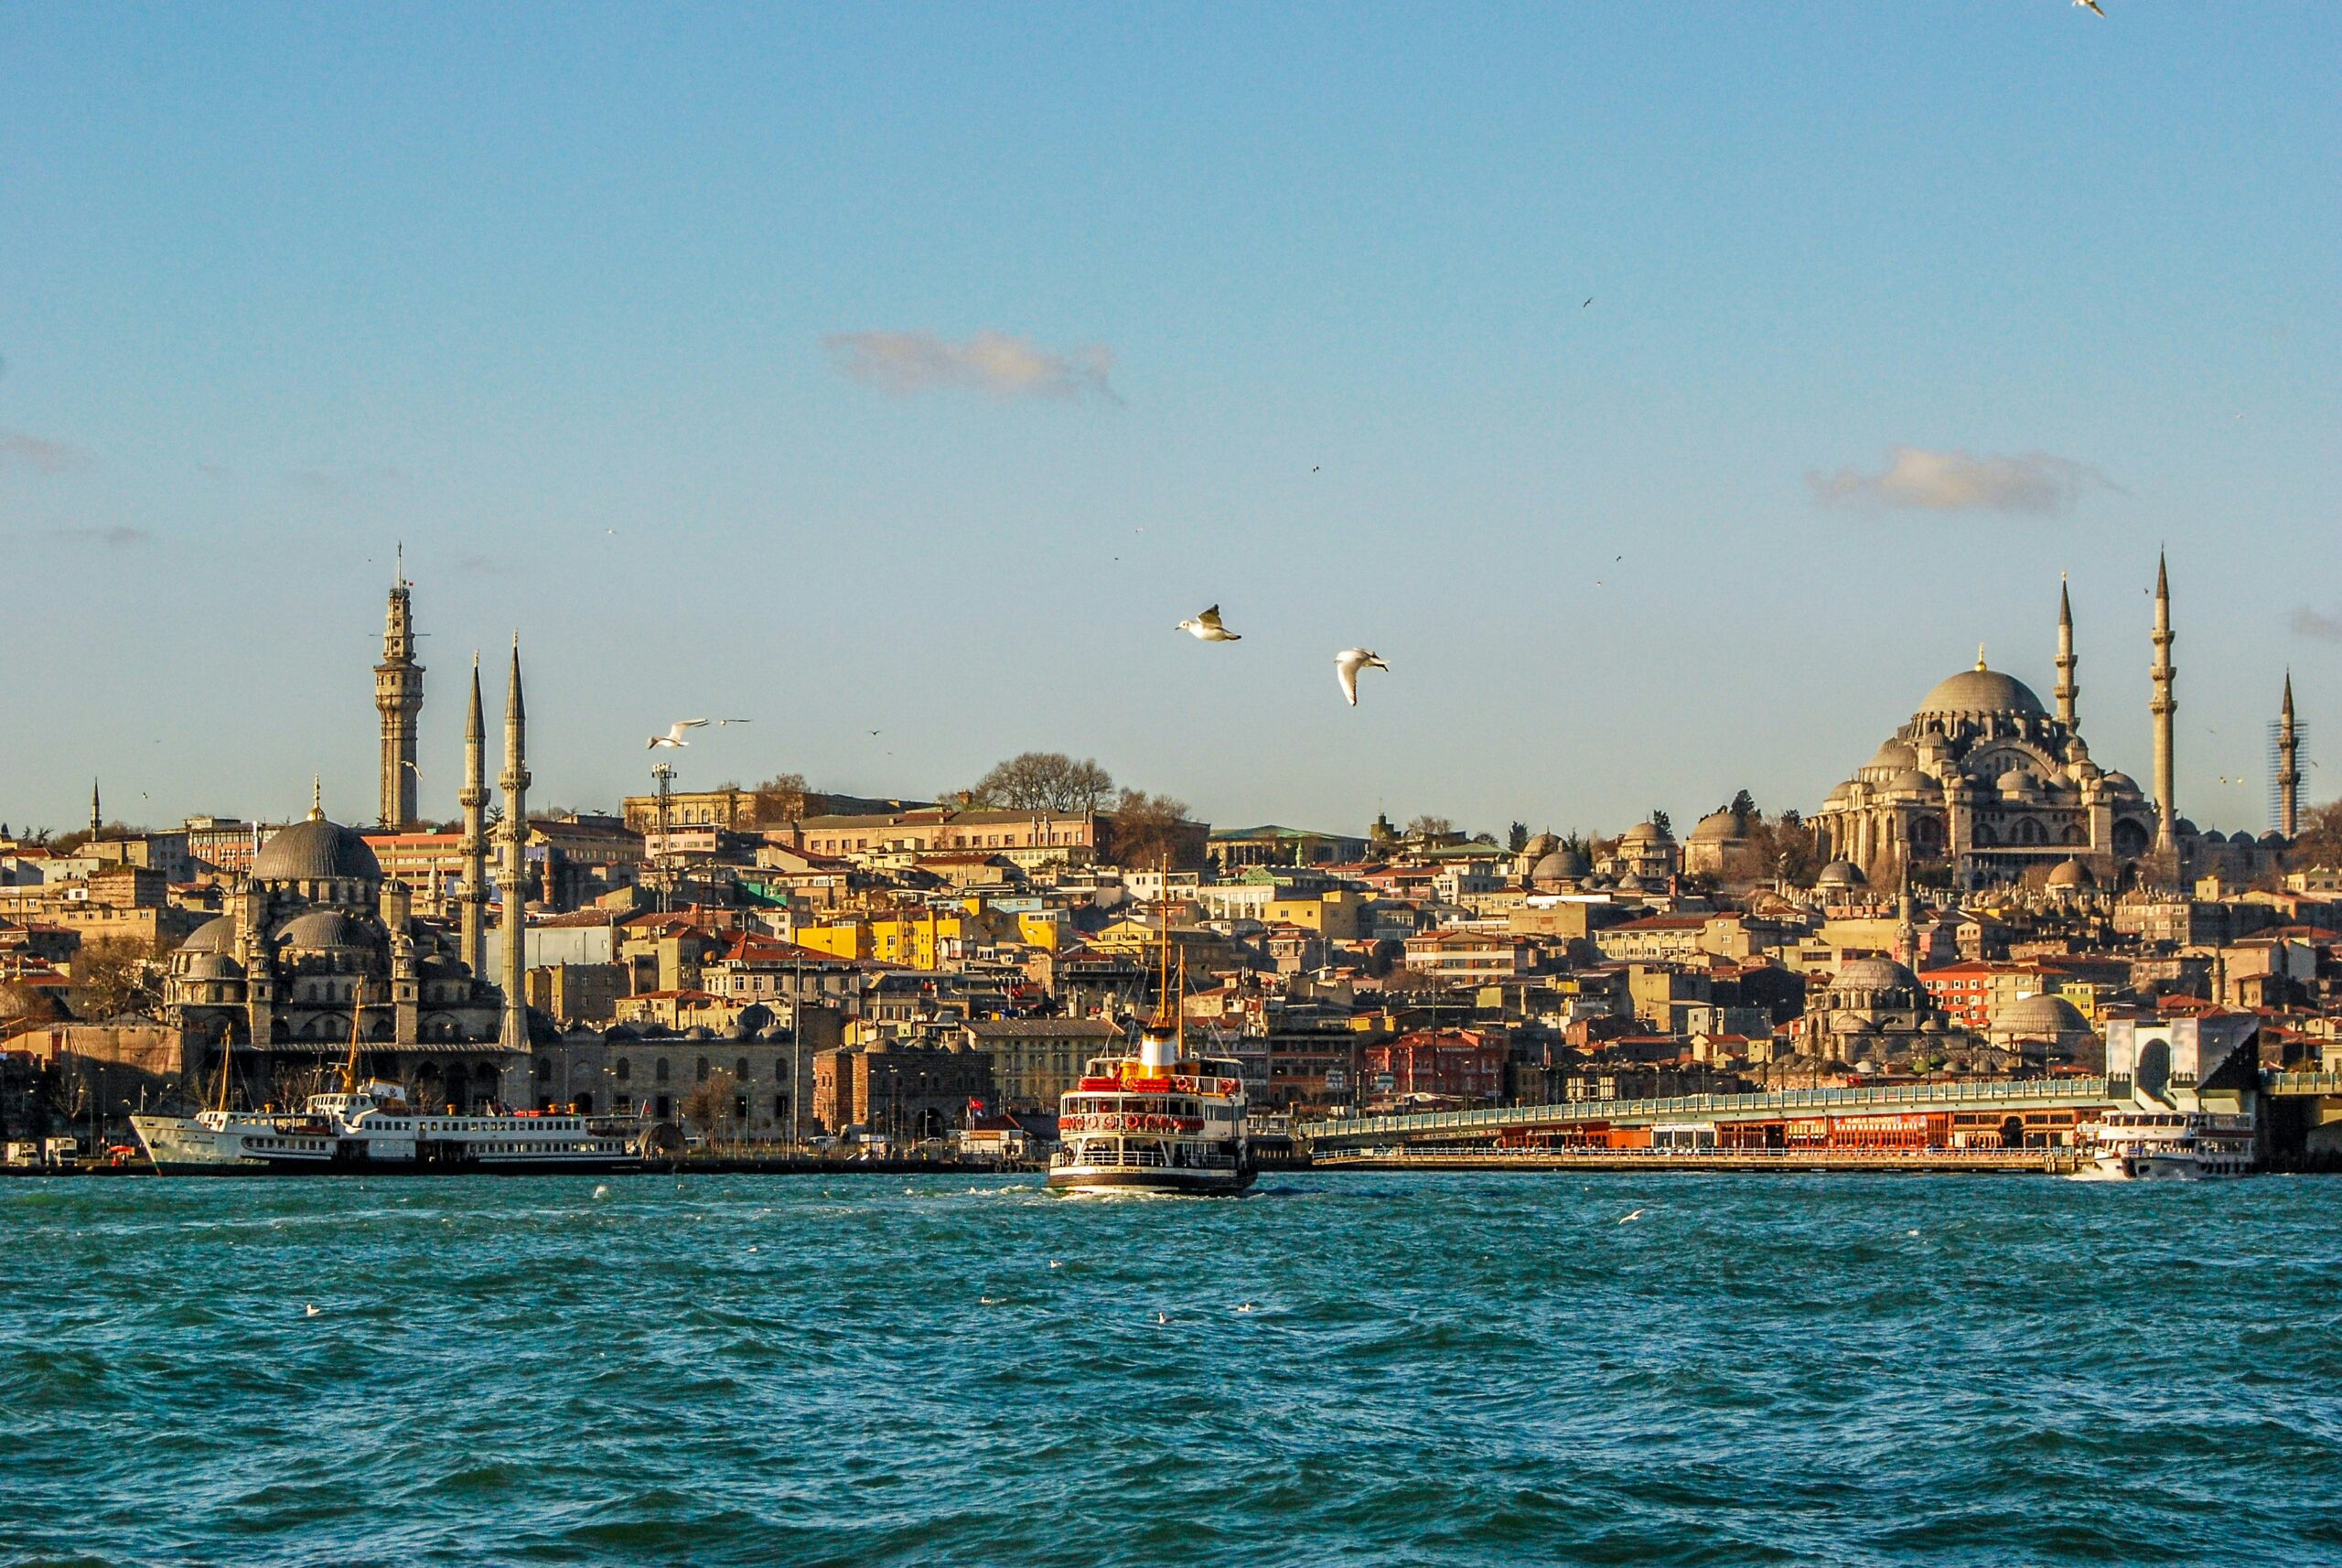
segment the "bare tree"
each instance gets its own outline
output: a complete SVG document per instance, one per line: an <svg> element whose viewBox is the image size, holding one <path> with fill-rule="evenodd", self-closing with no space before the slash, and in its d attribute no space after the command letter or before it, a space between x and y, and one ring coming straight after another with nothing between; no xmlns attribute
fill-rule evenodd
<svg viewBox="0 0 2342 1568"><path fill-rule="evenodd" d="M73 961L73 972L84 1015L95 1021L127 1015L151 1017L161 1004L161 992L149 942L133 937L105 937L85 944Z"/></svg>
<svg viewBox="0 0 2342 1568"><path fill-rule="evenodd" d="M2302 813L2299 831L2285 861L2294 869L2342 866L2342 799L2309 808Z"/></svg>
<svg viewBox="0 0 2342 1568"><path fill-rule="evenodd" d="M719 1069L696 1084L680 1103L682 1116L704 1132L712 1142L722 1142L731 1134L735 1124L738 1082L732 1072Z"/></svg>
<svg viewBox="0 0 2342 1568"><path fill-rule="evenodd" d="M757 826L768 826L798 821L806 815L811 792L805 777L799 773L788 773L776 776L757 787L754 793L752 805L753 820Z"/></svg>
<svg viewBox="0 0 2342 1568"><path fill-rule="evenodd" d="M1066 811L1100 810L1112 795L1115 786L1110 774L1092 758L1078 761L1061 753L1026 752L1000 763L980 779L969 792L971 803L984 808Z"/></svg>
<svg viewBox="0 0 2342 1568"><path fill-rule="evenodd" d="M1453 835L1456 831L1452 821L1441 816L1423 813L1408 822L1402 836L1412 841L1429 841Z"/></svg>
<svg viewBox="0 0 2342 1568"><path fill-rule="evenodd" d="M1187 803L1165 795L1152 795L1141 790L1126 789L1122 791L1113 808L1113 852L1115 859L1124 865L1144 866L1168 865L1183 859L1178 830L1187 818Z"/></svg>

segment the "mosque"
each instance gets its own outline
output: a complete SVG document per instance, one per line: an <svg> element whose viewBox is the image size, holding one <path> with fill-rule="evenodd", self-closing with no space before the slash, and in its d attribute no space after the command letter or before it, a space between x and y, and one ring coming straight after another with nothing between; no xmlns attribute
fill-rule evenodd
<svg viewBox="0 0 2342 1568"><path fill-rule="evenodd" d="M170 956L164 996L167 1020L184 1030L190 1070L209 1074L223 1051L257 1057L238 1070L265 1082L270 1058L316 1063L360 1043L367 1070L397 1079L429 1079L454 1104L512 1096L507 1076L525 1068L530 1040L524 996L523 899L507 897L496 933L500 984L489 978L489 832L479 673L475 660L467 727L458 921L452 934L412 916L412 890L386 875L361 833L326 818L317 791L307 819L279 830L258 847L249 873L228 894L223 913L199 928ZM381 723L381 803L385 825L406 826L415 816L414 755L424 671L414 660L408 585L402 575L391 593L383 662L374 672ZM503 818L493 834L502 887L523 886L526 811L525 712L518 643L512 652L504 730Z"/></svg>
<svg viewBox="0 0 2342 1568"><path fill-rule="evenodd" d="M2174 778L2174 639L2167 572L2159 558L2153 637L2154 779L2151 797L2131 777L2096 763L2077 725L2076 657L2069 600L2061 585L2054 714L2025 683L1978 660L1931 689L1911 718L1809 819L1837 875L1889 886L1904 871L1945 867L1959 888L2036 879L2053 888L2111 891L2133 886L2183 886L2209 874L2241 882L2275 869L2295 824L2298 775L2289 676L2279 733L2280 826L2261 837L2201 831L2177 812Z"/></svg>

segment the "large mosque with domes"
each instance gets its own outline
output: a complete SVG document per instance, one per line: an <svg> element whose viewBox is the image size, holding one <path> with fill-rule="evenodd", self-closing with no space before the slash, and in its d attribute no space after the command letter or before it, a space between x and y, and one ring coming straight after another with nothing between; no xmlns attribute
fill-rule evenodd
<svg viewBox="0 0 2342 1568"><path fill-rule="evenodd" d="M2174 668L2168 576L2159 560L2153 643L2154 762L2152 796L2131 777L2096 762L2078 726L2073 628L2069 600L2061 585L2054 713L2022 681L1988 666L1981 651L1974 666L1939 682L1907 722L1810 818L1825 858L1856 866L1877 886L1908 871L1942 868L1961 888L2031 880L2110 890L2137 884L2174 885L2214 872L2241 881L2273 866L2287 842L2280 830L2255 838L2200 831L2177 812L2173 762ZM2289 831L2294 818L2294 745L2288 680L2281 748L2281 827Z"/></svg>

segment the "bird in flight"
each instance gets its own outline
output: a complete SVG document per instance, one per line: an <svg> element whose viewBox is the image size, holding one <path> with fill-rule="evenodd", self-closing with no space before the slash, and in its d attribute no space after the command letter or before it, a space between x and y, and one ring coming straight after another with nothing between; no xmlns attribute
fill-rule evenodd
<svg viewBox="0 0 2342 1568"><path fill-rule="evenodd" d="M1352 648L1338 652L1335 660L1340 687L1349 705L1357 705L1358 677L1360 671L1369 668L1389 670L1387 663L1372 650L1361 648Z"/></svg>
<svg viewBox="0 0 2342 1568"><path fill-rule="evenodd" d="M719 727L736 725L742 725L753 722L750 718L722 718L715 721Z"/></svg>
<svg viewBox="0 0 2342 1568"><path fill-rule="evenodd" d="M1591 295L1583 303L1581 309L1589 307L1594 301Z"/></svg>
<svg viewBox="0 0 2342 1568"><path fill-rule="evenodd" d="M1640 1219L1644 1212L1643 1208L1638 1208L1621 1217L1617 1222L1622 1224Z"/></svg>
<svg viewBox="0 0 2342 1568"><path fill-rule="evenodd" d="M2105 15L2097 0L2074 0L2074 5L2079 7L2086 7L2102 18Z"/></svg>
<svg viewBox="0 0 2342 1568"><path fill-rule="evenodd" d="M709 721L704 718L679 721L672 725L665 736L651 736L647 742L646 749L683 747L689 744L684 736L687 730L706 725Z"/></svg>
<svg viewBox="0 0 2342 1568"><path fill-rule="evenodd" d="M1214 605L1195 617L1177 623L1177 628L1186 631L1198 639L1211 642L1241 640L1241 635L1229 630L1224 626L1219 607Z"/></svg>

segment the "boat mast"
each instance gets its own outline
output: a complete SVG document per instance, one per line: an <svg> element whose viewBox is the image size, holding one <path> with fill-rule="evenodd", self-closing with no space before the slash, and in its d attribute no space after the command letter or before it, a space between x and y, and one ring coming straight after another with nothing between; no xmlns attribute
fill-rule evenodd
<svg viewBox="0 0 2342 1568"><path fill-rule="evenodd" d="M362 977L357 983L354 994L352 1029L348 1058L343 1073L343 1094L354 1096L357 1076L364 994L364 982Z"/></svg>
<svg viewBox="0 0 2342 1568"><path fill-rule="evenodd" d="M217 1110L224 1115L230 1109L231 1085L232 1036L224 1034L221 1040L222 1059L221 1072Z"/></svg>

